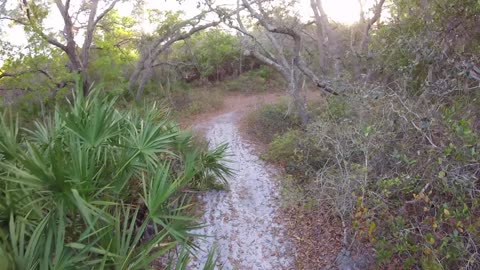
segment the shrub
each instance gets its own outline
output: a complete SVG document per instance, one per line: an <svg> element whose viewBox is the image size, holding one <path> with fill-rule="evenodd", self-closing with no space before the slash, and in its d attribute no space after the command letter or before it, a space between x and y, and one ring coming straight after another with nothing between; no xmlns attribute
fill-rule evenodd
<svg viewBox="0 0 480 270"><path fill-rule="evenodd" d="M298 141L299 139L300 131L296 130L290 130L285 133L280 135L276 135L273 140L268 147L268 151L266 155L267 159L271 160L275 162L280 162L282 163L287 162L293 158L296 150Z"/></svg>
<svg viewBox="0 0 480 270"><path fill-rule="evenodd" d="M20 129L18 123L6 114L0 118L0 207L0 264L6 269L64 269L73 268L148 269L153 261L179 244L189 250L192 242L190 230L198 226L188 210L188 197L181 191L195 181L213 174L222 178L231 171L219 162L223 156L226 146L207 152L198 151L192 144L192 137L184 133L159 110L154 106L142 111L115 109L115 100L101 97L96 91L86 98L79 94L68 109L57 109L52 116L35 122L34 128ZM187 252L178 259L178 266L184 270L189 257Z"/></svg>
<svg viewBox="0 0 480 270"><path fill-rule="evenodd" d="M455 117L450 114L455 106L447 105L444 116L435 113L437 104L420 104L416 101L394 94L378 99L371 99L362 92L363 96L345 100L350 108L355 108L355 113L349 113L340 123L333 118L322 118L323 123L335 123L336 129L323 129L330 138L336 138L337 147L329 149L333 159L340 162L332 168L325 162L325 168L318 169L316 179L320 190L326 185L331 187L327 191L316 193L334 195L332 199L349 203L347 221L352 223L358 240L365 241L377 247L379 264L389 264L394 256L403 262L405 268L417 267L420 261L422 266L434 269L439 267L456 268L462 265L468 268L476 267L471 258L478 256L470 251L477 245L474 226L467 233L463 224L471 224L475 220L471 214L478 211L477 198L478 194L473 174L476 169L457 170L478 158L478 154L471 149L478 147L476 136L470 127L468 115L472 115L472 111L463 110L455 112ZM342 181L338 174L341 172L349 177L350 181ZM328 142L317 139L314 140L328 147ZM337 194L334 192L346 187L350 188ZM329 181L329 175L336 176L334 181ZM335 204L335 210L346 209ZM342 194L356 194L347 198ZM454 218L452 212L458 213Z"/></svg>
<svg viewBox="0 0 480 270"><path fill-rule="evenodd" d="M394 262L401 264L393 267L409 269L417 268L434 269L479 269L480 225L478 217L480 210L479 198L480 146L478 97L451 97L447 99L429 101L412 97L399 90L381 94L356 88L358 94L347 97L330 97L324 108L317 108L318 113L304 131L289 131L288 121L270 114L277 111L271 108L256 111L253 132L257 131L259 137L268 142L272 134L277 134L269 146L267 157L284 165L285 171L304 194L304 203L314 200L316 207L328 207L329 212L342 220L344 233L344 244L350 246L350 241L356 241L373 248L376 252L378 265L388 267Z"/></svg>
<svg viewBox="0 0 480 270"><path fill-rule="evenodd" d="M245 122L247 132L254 137L262 142L267 144L271 142L275 136L281 135L289 130L300 126L299 119L295 116L291 114L287 114L287 102L281 102L277 104L269 104L261 107L252 112L246 117Z"/></svg>
<svg viewBox="0 0 480 270"><path fill-rule="evenodd" d="M352 114L352 108L349 106L351 105L347 100L346 98L334 96L329 96L327 102L327 106L326 110L322 113L324 117L325 118L331 121L339 121L348 117Z"/></svg>
<svg viewBox="0 0 480 270"><path fill-rule="evenodd" d="M187 62L196 62L195 66L203 77L213 76L217 79L221 79L220 73L226 72L235 69L241 58L240 41L236 36L225 32L220 29L212 29L210 30L197 33L190 38L188 42L184 42L181 47L180 46L176 52L180 61Z"/></svg>
<svg viewBox="0 0 480 270"><path fill-rule="evenodd" d="M258 69L246 72L233 79L225 81L223 84L226 90L230 92L253 93L264 92L268 90L283 88L279 84L280 80L275 80L275 77L279 75L274 72L268 67L263 66Z"/></svg>
<svg viewBox="0 0 480 270"><path fill-rule="evenodd" d="M261 66L260 68L254 71L254 73L258 75L260 77L268 81L269 80L271 79L273 75L273 71L270 67L266 66Z"/></svg>

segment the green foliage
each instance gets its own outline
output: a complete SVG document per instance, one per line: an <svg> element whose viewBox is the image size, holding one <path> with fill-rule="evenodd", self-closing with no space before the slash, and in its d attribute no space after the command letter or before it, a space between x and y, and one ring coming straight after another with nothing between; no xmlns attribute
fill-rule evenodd
<svg viewBox="0 0 480 270"><path fill-rule="evenodd" d="M194 180L191 185L195 188L200 189L208 189L212 188L219 189L223 189L228 183L226 177L233 175L233 171L232 171L221 162L225 158L227 149L228 149L228 144L223 144L210 151L206 150L200 155L197 169L200 173L195 176Z"/></svg>
<svg viewBox="0 0 480 270"><path fill-rule="evenodd" d="M212 174L224 180L230 170L221 162L227 146L205 152L197 149L192 144L192 137L182 131L168 119L163 110L153 106L143 111L115 109L115 100L103 97L95 90L87 99L79 94L67 109L58 108L52 116L36 122L33 128L20 129L18 123L5 115L0 120L0 214L0 259L5 269L65 269L69 268L92 269L149 269L153 261L181 244L188 251L192 246L192 236L190 230L198 227L189 209L189 197L181 190ZM179 260L188 261L187 252ZM214 268L211 260L208 269Z"/></svg>
<svg viewBox="0 0 480 270"><path fill-rule="evenodd" d="M273 70L267 66L261 66L260 68L254 71L253 72L253 73L266 80L268 80L272 78L272 76Z"/></svg>
<svg viewBox="0 0 480 270"><path fill-rule="evenodd" d="M272 69L266 66L263 66L258 69L253 70L242 74L237 77L224 82L223 84L225 89L230 92L241 92L245 93L260 92L264 92L282 88L282 86L278 84L281 80L275 77L276 74L272 71Z"/></svg>
<svg viewBox="0 0 480 270"><path fill-rule="evenodd" d="M247 121L248 132L258 131L263 136L278 133L269 144L266 157L283 165L294 187L289 189L302 190L304 205L323 205L328 211L351 225L356 241L367 243L375 248L377 262L380 267L391 267L409 269L415 268L436 269L479 268L476 250L480 245L480 223L477 217L480 210L478 187L479 154L478 101L472 96L453 97L442 103L435 102L420 103L414 98L393 93L385 94L372 98L372 91L362 90L356 95L348 97L331 97L323 104L317 105L312 121L305 130L289 130L283 118L274 116L279 108L270 105L256 111L253 116L256 121Z"/></svg>
<svg viewBox="0 0 480 270"><path fill-rule="evenodd" d="M370 46L372 50L379 53L371 67L392 78L402 79L406 86L409 93L418 95L426 90L441 94L450 91L454 88L462 88L461 83L465 83L467 66L471 63L478 63L478 42L480 35L477 31L471 31L478 23L476 16L480 12L480 8L477 0L438 0L425 2L406 0L395 0L390 6L391 15L388 21L382 24L372 37Z"/></svg>
<svg viewBox="0 0 480 270"><path fill-rule="evenodd" d="M346 119L352 112L352 108L349 107L350 105L346 99L341 97L333 96L329 96L327 102L327 106L326 111L321 113L328 119L332 121L341 121Z"/></svg>
<svg viewBox="0 0 480 270"><path fill-rule="evenodd" d="M91 62L89 66L90 79L96 83L97 88L112 89L119 89L118 92L123 92L127 89L127 84L131 70L131 63L137 60L137 46L133 41L138 38L138 33L134 30L135 22L131 17L123 17L119 16L118 11L110 11L102 21L102 26L105 33L95 36L95 45L98 49L92 51Z"/></svg>
<svg viewBox="0 0 480 270"><path fill-rule="evenodd" d="M189 23L182 19L183 12L179 11L166 11L155 9L147 9L148 17L148 21L153 24L160 22L157 26L155 30L156 34L161 36L173 31L177 27L181 25L185 25Z"/></svg>
<svg viewBox="0 0 480 270"><path fill-rule="evenodd" d="M31 52L27 52L16 57L8 59L1 68L7 72L16 75L11 77L6 77L1 80L1 84L4 89L18 90L24 90L30 96L44 102L51 97L51 90L60 90L68 85L61 82L69 82L73 83L74 75L68 72L64 65L67 61L67 57L58 50L52 49L37 53ZM62 87L57 86L61 83Z"/></svg>
<svg viewBox="0 0 480 270"><path fill-rule="evenodd" d="M199 32L186 41L178 47L178 56L181 61L190 61L196 63L196 67L203 77L217 76L222 72L227 72L227 69L234 70L233 64L237 62L241 55L240 46L241 46L238 37L225 32L220 29L211 29L213 30Z"/></svg>
<svg viewBox="0 0 480 270"><path fill-rule="evenodd" d="M248 133L262 142L267 144L271 142L275 137L283 134L289 130L300 126L299 119L295 116L291 114L287 114L287 102L283 102L276 104L269 104L261 107L247 115L245 122Z"/></svg>
<svg viewBox="0 0 480 270"><path fill-rule="evenodd" d="M360 61L362 70L350 72L367 74L366 85L375 80L375 91L348 88L352 81L335 82L350 91L348 96L328 97L324 105L317 106L308 128L300 130L298 117L286 114L287 103L268 105L254 111L246 119L246 132L268 145L266 158L284 165L293 190L309 210L321 204L351 227L355 239L374 248L379 267L413 269L479 269L480 225L479 173L480 119L477 67L480 53L478 23L480 4L477 0L440 0L428 1L388 0L390 14L370 28L368 55L356 55L354 36L362 25L334 27L346 80L350 68ZM185 189L219 188L226 185L226 177L232 173L223 162L227 149L226 145L210 150L168 120L165 110L154 107L120 111L118 102L97 92L87 98L70 96L69 88L74 82L74 75L66 67L68 60L64 53L48 44L41 32L63 41L61 32L49 33L44 24L52 8L50 1L28 1L32 24L24 26L29 44L21 48L4 40L0 41L0 58L6 59L0 71L15 74L1 79L0 86L22 93L18 103L14 104L19 119L6 112L0 120L0 269L66 269L71 268L146 269L156 257L182 245L181 253L166 268L186 269L192 244L190 229L198 226L192 217ZM166 50L156 61L178 64L177 68L158 66L145 90L157 98L159 87L181 117L223 108L223 91L256 92L281 87L272 69L262 66L223 84L198 91L182 80L191 75L216 81L255 67L241 54L241 39L218 28L198 33ZM111 11L103 18L95 32L88 69L90 79L113 96L125 90L135 60L154 38L194 26L196 22L183 20L180 12L148 10L150 23L158 23L154 34L139 33L136 20ZM297 22L283 3L272 8L271 16L287 25ZM2 15L24 19L25 8L1 9ZM313 41L304 37L302 56L315 56ZM74 101L66 109L57 104L66 97ZM55 113L34 122L31 116L46 115L55 108ZM260 42L263 37L257 25L252 25ZM207 267L214 268L213 252ZM334 61L332 53L325 61Z"/></svg>
<svg viewBox="0 0 480 270"><path fill-rule="evenodd" d="M273 140L268 147L268 151L266 155L267 159L277 162L289 162L295 159L295 153L297 146L298 142L300 139L299 137L301 133L297 130L290 130L282 134L275 136Z"/></svg>
<svg viewBox="0 0 480 270"><path fill-rule="evenodd" d="M376 246L380 263L386 265L392 261L388 258L394 256L401 259L404 268L421 267L425 269L448 269L463 266L474 269L478 266L473 260L476 256L472 251L473 247L478 245L474 212L479 211L474 172L468 169L458 171L463 166L477 162L479 157L476 151L478 147L478 135L473 130L469 119L477 113L470 110L467 102L462 102L463 108L445 104L414 105L416 101L408 99L401 100L401 105L395 103L399 99L384 98L371 103L369 116L365 118L367 114L361 113L364 118L354 117L359 121L374 123L374 132L370 132L371 140L362 142L359 147L368 150L368 179L360 194L361 200L357 201L354 219L358 238L363 241L368 241ZM439 115L422 118L418 115L427 115L430 106L441 106L445 112L443 116ZM384 115L385 108L390 108L393 114ZM376 228L372 233L369 229L372 223L376 224ZM466 226L470 226L471 232L467 232ZM345 159L351 162L353 156ZM417 228L417 234L411 228ZM409 113L414 110L416 114Z"/></svg>
<svg viewBox="0 0 480 270"><path fill-rule="evenodd" d="M65 96L57 93L62 92L74 85L76 73L71 70L72 64L64 49L47 41L47 37L65 43L61 31L54 32L45 25L48 18L56 7L48 1L26 1L10 5L5 10L1 10L2 14L15 19L9 20L14 26L23 28L28 42L20 46L16 46L5 41L5 46L0 51L0 58L7 59L1 68L1 72L5 71L14 76L1 78L0 87L4 89L23 91L27 98L36 102L43 102ZM138 31L134 31L134 27L137 22L131 17L120 17L117 10L112 10L102 17L93 33L93 43L89 52L89 58L84 65L88 66L89 80L106 89L123 88L119 91L125 90L132 62L136 60L137 54L137 46L134 41L138 38ZM77 18L88 18L90 7L84 3L78 4ZM78 27L77 22L85 26L84 22L79 22L73 17L74 28ZM16 48L14 53L8 50ZM77 48L86 44L78 44ZM30 17L27 19L27 9Z"/></svg>

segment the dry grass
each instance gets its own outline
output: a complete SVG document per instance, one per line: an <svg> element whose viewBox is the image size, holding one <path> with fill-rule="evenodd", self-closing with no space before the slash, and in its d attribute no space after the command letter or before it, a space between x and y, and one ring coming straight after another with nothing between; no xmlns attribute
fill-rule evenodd
<svg viewBox="0 0 480 270"><path fill-rule="evenodd" d="M199 114L218 110L222 109L224 104L224 94L222 90L216 89L209 89L205 87L178 92L172 98L172 102L173 110L177 113L183 116L187 116Z"/></svg>

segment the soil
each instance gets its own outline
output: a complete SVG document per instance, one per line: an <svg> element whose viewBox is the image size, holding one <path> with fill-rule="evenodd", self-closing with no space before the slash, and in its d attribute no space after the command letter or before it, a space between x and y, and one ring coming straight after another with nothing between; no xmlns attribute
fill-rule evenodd
<svg viewBox="0 0 480 270"><path fill-rule="evenodd" d="M279 92L272 93L267 93L254 95L236 94L230 95L225 97L224 102L223 108L219 110L207 111L209 112L193 115L186 118L180 119L180 125L184 128L189 128L202 129L208 127L208 122L217 116L230 112L243 112L253 110L257 107L263 104L272 103L279 100L283 95Z"/></svg>
<svg viewBox="0 0 480 270"><path fill-rule="evenodd" d="M198 198L204 207L203 221L207 226L193 233L209 236L196 243L200 248L188 269L202 269L209 250L216 248L218 257L218 265L224 269L321 269L331 264L341 247L338 227L331 223L320 213L293 207L282 207L280 170L262 161L257 153L262 146L245 137L245 133L240 131L242 118L248 112L257 108L263 104L276 102L283 96L281 92L247 96L243 95L227 96L223 110L203 114L181 121L182 127L190 127L205 134L212 147L228 141L230 147L229 166L235 170L235 175L229 179L229 188L223 191L211 191L203 193ZM318 92L309 93L309 98L321 97Z"/></svg>
<svg viewBox="0 0 480 270"><path fill-rule="evenodd" d="M204 204L203 222L208 225L194 233L210 236L196 244L203 248L197 255L199 259L191 263L192 269L200 269L209 250L216 247L219 265L225 269L292 269L294 256L292 244L288 240L285 227L275 219L280 207L278 182L274 180L275 170L260 160L255 154L252 146L244 141L239 135L237 124L240 118L240 112L228 112L215 117L206 123L201 124L199 128L207 130L206 136L213 148L227 141L230 147L229 166L234 169L235 175L229 179L228 190L207 192L201 195L200 199Z"/></svg>
<svg viewBox="0 0 480 270"><path fill-rule="evenodd" d="M235 112L242 116L249 112L254 110L265 104L270 104L278 102L280 99L285 97L285 92L267 92L269 93L247 94L233 94L225 97L223 108L219 110L194 115L180 120L180 125L184 128L203 128L207 127L207 123L217 116L230 112ZM307 91L307 100L321 99L322 95L321 91Z"/></svg>

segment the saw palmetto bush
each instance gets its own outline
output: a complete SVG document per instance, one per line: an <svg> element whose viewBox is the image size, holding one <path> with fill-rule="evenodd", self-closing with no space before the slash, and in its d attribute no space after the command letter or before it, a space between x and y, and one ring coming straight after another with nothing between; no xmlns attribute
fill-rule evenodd
<svg viewBox="0 0 480 270"><path fill-rule="evenodd" d="M147 269L160 256L179 246L183 246L186 252L171 264L178 269L186 268L189 251L195 248L190 230L199 226L191 214L189 197L182 191L212 174L223 178L231 172L220 162L226 147L209 151L196 149L189 134L183 132L167 118L165 111L153 106L143 111L115 109L115 100L105 98L95 92L86 98L79 94L66 109L57 109L53 115L36 122L32 128L21 128L15 118L5 113L0 119L0 269Z"/></svg>

